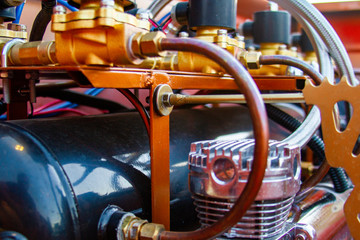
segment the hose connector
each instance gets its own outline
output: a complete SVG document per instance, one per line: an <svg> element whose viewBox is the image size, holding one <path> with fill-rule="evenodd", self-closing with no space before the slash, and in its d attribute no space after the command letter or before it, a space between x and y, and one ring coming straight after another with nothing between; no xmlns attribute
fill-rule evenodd
<svg viewBox="0 0 360 240"><path fill-rule="evenodd" d="M260 60L261 52L255 51L240 51L237 57L238 59L242 64L242 65L248 69L259 69L261 65L260 64Z"/></svg>
<svg viewBox="0 0 360 240"><path fill-rule="evenodd" d="M165 230L165 228L163 224L150 223L146 220L141 219L137 217L126 216L126 219L124 219L123 224L118 226L122 228L123 229L118 229L118 233L122 233L118 235L118 239L129 240L157 240L159 237L161 232Z"/></svg>
<svg viewBox="0 0 360 240"><path fill-rule="evenodd" d="M136 33L131 39L131 48L133 55L140 58L153 57L165 56L165 52L162 52L160 47L160 43L163 38L166 38L166 36L163 32L159 31L154 31L156 32L142 33Z"/></svg>

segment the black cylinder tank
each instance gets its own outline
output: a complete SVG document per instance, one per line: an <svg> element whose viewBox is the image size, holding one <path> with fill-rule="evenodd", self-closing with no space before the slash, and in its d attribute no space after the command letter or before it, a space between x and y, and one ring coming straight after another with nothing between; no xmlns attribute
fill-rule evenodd
<svg viewBox="0 0 360 240"><path fill-rule="evenodd" d="M25 120L0 123L0 230L14 231L24 235L30 240L49 239L64 240L81 239L88 240L97 239L97 225L102 211L110 204L119 206L126 211L131 211L143 218L151 218L151 208L150 163L148 137L138 113L126 113L122 114L54 119ZM221 108L209 110L188 110L174 111L171 115L170 147L171 183L171 230L187 230L197 228L197 220L188 187L188 171L187 162L190 144L195 141L220 138L244 138L252 136L251 122L247 109L242 107L235 108Z"/></svg>

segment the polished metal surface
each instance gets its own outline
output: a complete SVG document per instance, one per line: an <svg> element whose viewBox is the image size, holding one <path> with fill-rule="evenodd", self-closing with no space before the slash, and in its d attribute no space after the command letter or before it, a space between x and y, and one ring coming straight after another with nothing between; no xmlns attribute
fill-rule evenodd
<svg viewBox="0 0 360 240"><path fill-rule="evenodd" d="M193 194L194 202L202 226L207 226L213 224L225 215L232 207L237 197L242 191L249 175L251 170L252 154L254 144L253 140L246 139L244 140L221 141L217 140L197 142L192 144L189 156L189 166L190 172L189 176L190 184L190 189ZM257 196L255 201L242 219L224 234L225 237L234 238L261 239L265 237L273 237L281 233L285 222L291 209L294 197L300 186L300 149L296 146L290 146L284 143L276 141L269 141L269 147L268 164L262 186Z"/></svg>

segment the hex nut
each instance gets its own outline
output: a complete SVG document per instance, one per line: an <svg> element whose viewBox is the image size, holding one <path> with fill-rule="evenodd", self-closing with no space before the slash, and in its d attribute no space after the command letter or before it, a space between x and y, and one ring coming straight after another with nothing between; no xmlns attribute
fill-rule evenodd
<svg viewBox="0 0 360 240"><path fill-rule="evenodd" d="M247 67L250 69L259 69L260 67L259 59L261 55L261 53L259 52L253 51L255 52L248 52L246 57Z"/></svg>
<svg viewBox="0 0 360 240"><path fill-rule="evenodd" d="M159 239L159 236L161 232L165 231L165 229L164 225L161 224L149 223L142 226L140 233L140 238L138 239L145 240L155 240Z"/></svg>
<svg viewBox="0 0 360 240"><path fill-rule="evenodd" d="M247 67L247 61L246 59L247 51L243 49L241 49L238 53L237 58L244 67Z"/></svg>
<svg viewBox="0 0 360 240"><path fill-rule="evenodd" d="M148 221L146 220L138 219L134 221L133 221L130 227L129 226L128 236L127 234L128 240L137 240L138 238L138 236L141 231L141 229L143 225L148 223Z"/></svg>
<svg viewBox="0 0 360 240"><path fill-rule="evenodd" d="M141 52L141 48L140 47L141 43L141 39L144 34L145 33L139 32L135 34L131 37L131 50L133 55L137 57L144 58Z"/></svg>
<svg viewBox="0 0 360 240"><path fill-rule="evenodd" d="M161 39L166 38L166 36L163 32L159 31L154 31L156 32L149 32L142 36L140 46L141 51L142 55L147 56L154 57L161 56L165 56L165 52L160 52L160 47L159 47Z"/></svg>

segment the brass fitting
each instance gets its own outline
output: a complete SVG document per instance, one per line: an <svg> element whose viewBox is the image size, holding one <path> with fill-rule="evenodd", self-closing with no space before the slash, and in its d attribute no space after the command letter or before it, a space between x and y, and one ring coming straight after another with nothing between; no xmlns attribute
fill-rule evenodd
<svg viewBox="0 0 360 240"><path fill-rule="evenodd" d="M106 1L95 1L90 0L86 1L80 1L83 7L78 11L65 14L60 12L53 14L52 19L52 29L55 33L56 49L56 57L60 65L99 65L116 66L130 64L137 64L141 63L138 57L133 55L130 47L132 34L140 32L148 32L150 28L150 24L147 20L139 19L132 15L124 12L120 9L116 8L116 6L106 5ZM118 0L114 3L123 4L127 1Z"/></svg>
<svg viewBox="0 0 360 240"><path fill-rule="evenodd" d="M260 60L261 53L256 51L241 51L238 56L239 61L247 68L250 69L259 69L260 67L259 58Z"/></svg>
<svg viewBox="0 0 360 240"><path fill-rule="evenodd" d="M145 223L141 229L139 237L140 240L155 240L159 239L160 233L164 231L165 229L164 225L152 223L147 223L146 225Z"/></svg>
<svg viewBox="0 0 360 240"><path fill-rule="evenodd" d="M159 47L161 39L166 38L166 36L163 32L159 31L154 31L156 32L142 33L136 33L136 34L132 36L131 43L131 48L133 55L134 55L141 58L165 56L165 52L161 52L159 51Z"/></svg>
<svg viewBox="0 0 360 240"><path fill-rule="evenodd" d="M248 52L247 55L247 59L246 57L247 63L248 70L249 69L259 69L260 67L259 58L260 60L261 53L259 52L253 51L255 52Z"/></svg>
<svg viewBox="0 0 360 240"><path fill-rule="evenodd" d="M165 230L165 229L164 225L160 224L150 223L149 224L147 220L143 220L137 217L132 214L127 214L121 220L119 224L118 229L117 239L126 240L156 240L158 239L161 232Z"/></svg>
<svg viewBox="0 0 360 240"><path fill-rule="evenodd" d="M45 65L58 63L57 62L55 50L55 42L51 41L47 42L36 41L38 42L31 42L20 44L18 44L11 48L9 55L9 59L12 65Z"/></svg>

